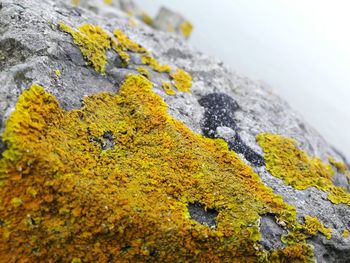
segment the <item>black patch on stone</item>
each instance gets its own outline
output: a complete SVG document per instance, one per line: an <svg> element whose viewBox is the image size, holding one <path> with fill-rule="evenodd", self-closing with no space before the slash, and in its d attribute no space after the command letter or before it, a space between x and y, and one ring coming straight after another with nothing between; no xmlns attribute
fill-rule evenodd
<svg viewBox="0 0 350 263"><path fill-rule="evenodd" d="M209 227L216 227L216 218L218 214L218 212L214 209L205 209L205 206L197 202L193 203L192 205L192 203L188 204L188 210L192 219L203 225L207 225Z"/></svg>
<svg viewBox="0 0 350 263"><path fill-rule="evenodd" d="M7 148L5 144L3 142L1 136L0 139L0 160L4 157L2 155L3 153Z"/></svg>
<svg viewBox="0 0 350 263"><path fill-rule="evenodd" d="M89 141L92 142L96 143L100 145L102 150L105 150L113 148L115 144L114 139L113 133L110 131L108 131L103 134L102 138L92 137L90 137Z"/></svg>
<svg viewBox="0 0 350 263"><path fill-rule="evenodd" d="M236 134L232 141L228 141L229 149L241 154L251 163L256 166L263 166L265 163L263 157L254 151L244 143L238 133L239 129L234 118L234 113L239 109L239 105L229 96L223 93L212 93L203 97L199 100L199 104L205 108L204 121L202 129L203 133L206 137L213 138L218 138L219 136L216 131L218 127L224 126L230 128L236 132Z"/></svg>

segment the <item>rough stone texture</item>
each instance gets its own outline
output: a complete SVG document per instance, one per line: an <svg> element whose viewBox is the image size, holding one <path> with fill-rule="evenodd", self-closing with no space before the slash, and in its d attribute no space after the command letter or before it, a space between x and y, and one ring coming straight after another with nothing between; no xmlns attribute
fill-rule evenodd
<svg viewBox="0 0 350 263"><path fill-rule="evenodd" d="M186 124L195 132L223 138L230 143L237 142L237 134L245 149L259 157L263 154L255 139L256 135L263 132L275 133L294 138L299 142L299 146L311 156L318 156L326 162L329 156L345 161L341 155L328 144L325 140L282 100L261 83L255 82L227 68L222 63L199 52L178 37L154 30L146 26L140 25L136 27L129 24L128 16L113 7L106 9L104 5L97 5L93 8L73 7L66 1L32 0L1 0L0 5L0 135L3 131L6 119L14 108L18 96L33 83L41 84L51 93L57 97L63 108L71 109L80 107L83 96L102 91L115 92L127 73L136 73L135 67L141 64L139 57L132 57L128 68L121 68L119 59L110 54L105 75L97 74L84 60L78 47L74 45L70 36L59 31L57 24L61 21L74 27L87 23L99 25L110 32L119 27L132 39L150 50L160 62L183 68L193 76L193 87L191 93L178 93L174 96L167 96L161 87L162 81L168 80L165 74L151 72L155 92L163 97L169 108L169 113ZM313 188L301 191L285 185L283 181L270 175L261 162L256 162L243 151L237 151L242 158L253 166L262 179L276 193L283 196L284 200L297 208L298 218L301 223L304 215L317 216L324 225L333 229L333 236L331 241L320 235L308 241L315 246L315 253L319 262L349 262L350 254L350 239L341 236L343 230L350 227L350 208L345 205L334 205L326 197L326 193ZM262 218L261 227L263 238L261 242L268 249L282 246L276 236L281 235L281 230L272 217ZM222 94L230 102L226 108L227 116L224 111L215 112L215 105L205 104L205 98L213 94ZM223 115L222 119L212 127L206 123L211 117L205 115L214 109L215 114ZM335 183L349 188L347 181L338 176ZM213 220L204 213L199 221L206 222ZM54 72L58 69L62 73L59 78ZM0 151L5 147L0 144Z"/></svg>

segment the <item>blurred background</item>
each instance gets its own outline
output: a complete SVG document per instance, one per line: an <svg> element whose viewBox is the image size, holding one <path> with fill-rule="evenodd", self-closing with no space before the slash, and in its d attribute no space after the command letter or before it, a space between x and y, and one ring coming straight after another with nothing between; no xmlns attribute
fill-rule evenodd
<svg viewBox="0 0 350 263"><path fill-rule="evenodd" d="M324 136L326 140L334 146L350 160L350 37L350 1L346 0L248 0L136 0L135 2L145 9L153 18L161 6L165 6L182 14L194 24L194 30L189 42L200 50L221 60L233 69L253 79L267 83L274 91L282 97Z"/></svg>

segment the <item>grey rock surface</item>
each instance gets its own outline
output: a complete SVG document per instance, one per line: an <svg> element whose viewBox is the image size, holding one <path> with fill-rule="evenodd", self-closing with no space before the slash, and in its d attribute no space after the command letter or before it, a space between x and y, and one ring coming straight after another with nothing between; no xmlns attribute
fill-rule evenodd
<svg viewBox="0 0 350 263"><path fill-rule="evenodd" d="M14 109L18 96L33 83L41 84L49 92L56 96L64 109L80 108L83 96L103 91L116 93L126 74L137 72L134 68L142 63L137 56L132 57L130 65L126 68L118 67L118 61L112 54L109 58L105 75L97 74L84 60L79 49L73 42L71 37L58 29L58 23L61 21L75 28L84 23L98 25L111 32L116 28L122 29L129 37L149 50L160 62L184 69L193 76L193 85L191 93L178 93L174 96L167 96L161 87L162 81L169 81L167 75L155 72L151 73L155 92L161 96L168 105L169 114L183 122L197 133L206 133L204 127L207 109L200 101L207 95L221 93L231 98L237 106L234 111L224 107L230 117L216 124L214 135L225 139L229 144L235 140L238 133L243 148L246 147L257 156L262 156L262 151L255 139L257 134L266 132L279 134L296 139L300 147L312 156L318 156L326 162L329 156L345 161L341 155L336 151L311 127L281 99L261 83L253 81L233 71L218 61L196 50L179 37L155 30L141 24L135 27L128 22L128 16L116 8L97 5L93 8L88 6L73 7L67 1L33 0L0 0L0 134L3 132L7 118ZM313 188L301 191L285 185L282 180L276 178L269 174L263 164L252 162L247 151L237 151L241 158L254 167L255 171L261 176L262 180L286 201L297 208L298 218L301 222L304 215L317 216L324 225L333 229L333 237L328 241L322 234L308 241L315 247L315 254L319 262L349 262L350 254L350 238L341 237L344 228L350 229L350 208L345 205L334 205L326 197L326 193ZM263 235L262 244L269 248L274 248L282 246L276 237L280 236L282 230L273 221L273 217L262 219L261 228ZM350 188L348 182L341 177L337 178L337 184ZM59 78L54 71L58 69L62 73ZM0 151L5 147L1 144Z"/></svg>

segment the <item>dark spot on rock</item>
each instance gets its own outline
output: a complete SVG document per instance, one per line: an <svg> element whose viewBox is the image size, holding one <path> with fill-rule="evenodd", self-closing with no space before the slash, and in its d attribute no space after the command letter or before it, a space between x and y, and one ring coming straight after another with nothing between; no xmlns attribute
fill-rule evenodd
<svg viewBox="0 0 350 263"><path fill-rule="evenodd" d="M14 39L10 38L9 39L5 39L1 41L0 42L0 71L5 70L3 69L8 68L19 63L23 63L30 55L30 50L26 47L20 42Z"/></svg>
<svg viewBox="0 0 350 263"><path fill-rule="evenodd" d="M159 252L155 249L150 251L150 256L155 257L158 253Z"/></svg>
<svg viewBox="0 0 350 263"><path fill-rule="evenodd" d="M237 127L234 118L234 113L239 107L237 103L233 99L227 95L222 93L215 93L207 95L199 100L199 104L205 108L205 118L204 122L203 131L204 135L210 138L216 138L216 131L217 127L225 126L231 128L236 131Z"/></svg>
<svg viewBox="0 0 350 263"><path fill-rule="evenodd" d="M233 139L227 141L230 149L238 153L243 154L246 159L247 160L254 165L259 166L264 166L264 160L262 156L255 152L245 144L239 135L239 130L235 121L234 116L235 111L239 110L239 105L229 96L225 94L221 93L213 93L205 96L199 100L199 104L205 108L204 121L202 128L203 132L205 136L211 138L215 138L220 137L217 133L217 127L228 127L235 131L235 135Z"/></svg>
<svg viewBox="0 0 350 263"><path fill-rule="evenodd" d="M262 216L261 215L260 222L260 226L259 224L260 232L262 237L260 243L265 249L269 251L277 249L284 247L284 245L281 240L281 236L285 231L276 223L275 218L273 214L267 214Z"/></svg>
<svg viewBox="0 0 350 263"><path fill-rule="evenodd" d="M28 68L26 69L20 70L15 73L14 76L14 81L20 93L23 89L31 85L33 81L33 79L26 76L27 73L33 69Z"/></svg>
<svg viewBox="0 0 350 263"><path fill-rule="evenodd" d="M262 166L266 163L265 162L262 156L257 153L247 146L242 140L238 133L236 133L236 134L233 141L229 141L228 143L229 149L234 151L237 153L243 154L246 159L251 163L256 166Z"/></svg>
<svg viewBox="0 0 350 263"><path fill-rule="evenodd" d="M203 225L207 225L207 226L212 228L216 227L216 218L218 214L218 212L214 209L205 208L205 206L197 202L193 203L192 205L192 203L188 204L188 208L191 219L192 219Z"/></svg>
<svg viewBox="0 0 350 263"><path fill-rule="evenodd" d="M98 138L91 136L89 140L92 142L99 144L102 150L105 150L113 148L115 144L114 140L114 136L113 136L112 132L108 131L103 134L102 138Z"/></svg>
<svg viewBox="0 0 350 263"><path fill-rule="evenodd" d="M0 11L1 11L3 7L3 3L1 1L0 3Z"/></svg>
<svg viewBox="0 0 350 263"><path fill-rule="evenodd" d="M112 133L113 132L108 131L104 133L103 138L103 142L102 149L105 150L112 148L113 148L114 144L115 144L114 141L114 137Z"/></svg>
<svg viewBox="0 0 350 263"><path fill-rule="evenodd" d="M38 248L34 248L31 250L31 254L35 254L39 253L40 249Z"/></svg>
<svg viewBox="0 0 350 263"><path fill-rule="evenodd" d="M0 139L0 159L2 159L2 155L3 153L7 148L5 143L3 143L1 136Z"/></svg>
<svg viewBox="0 0 350 263"><path fill-rule="evenodd" d="M121 248L121 253L124 254L128 252L132 247L133 246L126 246Z"/></svg>

